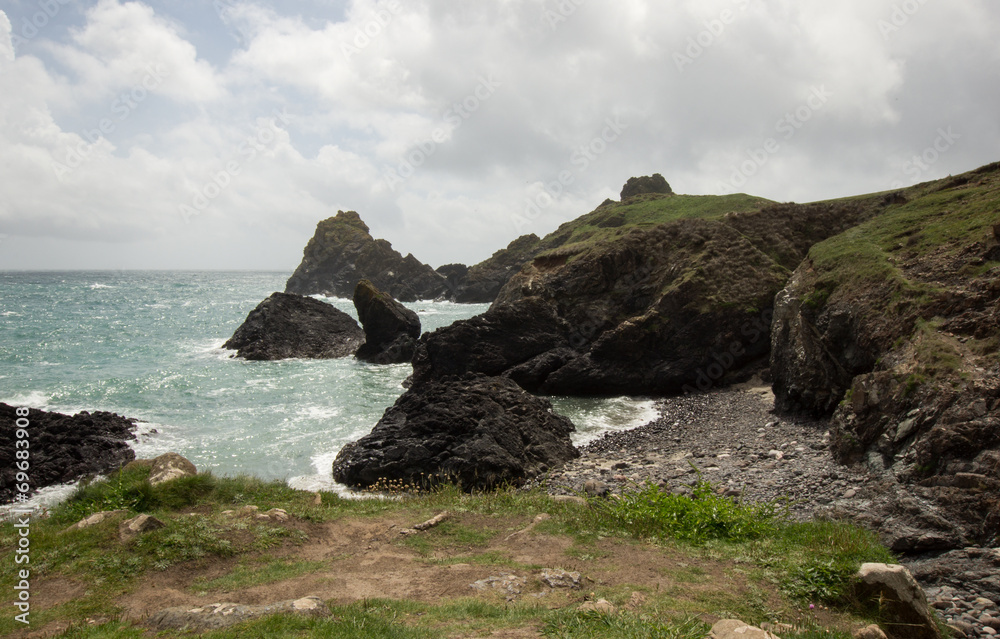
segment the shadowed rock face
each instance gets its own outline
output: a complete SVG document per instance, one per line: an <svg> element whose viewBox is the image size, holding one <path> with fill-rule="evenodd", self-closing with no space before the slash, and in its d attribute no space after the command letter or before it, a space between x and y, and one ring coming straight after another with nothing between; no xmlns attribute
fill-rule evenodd
<svg viewBox="0 0 1000 639"><path fill-rule="evenodd" d="M465 490L490 489L506 484L519 485L579 455L569 439L574 428L569 419L553 414L549 401L529 395L510 380L471 375L460 378L415 384L386 412L370 434L344 447L332 465L335 481L355 487L370 487L381 481L421 486L440 481L455 481Z"/></svg>
<svg viewBox="0 0 1000 639"><path fill-rule="evenodd" d="M313 237L306 246L302 262L287 282L285 292L306 295L319 294L344 298L351 297L360 279L369 279L378 289L386 292L396 299L409 302L421 299L433 299L444 296L448 293L447 279L410 254L405 257L393 249L388 241L371 237L367 226L355 211L340 211L336 216L320 222Z"/></svg>
<svg viewBox="0 0 1000 639"><path fill-rule="evenodd" d="M365 333L365 342L355 354L358 359L375 363L384 364L409 362L412 358L417 339L420 335L420 322L417 314L375 287L367 280L361 280L354 293L353 301Z"/></svg>
<svg viewBox="0 0 1000 639"><path fill-rule="evenodd" d="M28 439L30 443L30 476L32 489L69 482L91 475L110 472L132 461L136 456L126 441L135 439L134 432L136 420L105 412L82 412L72 416L51 412L29 409ZM15 455L16 451L17 416L15 407L0 403L0 460L4 461L0 469L0 502L6 503L14 498L16 481Z"/></svg>
<svg viewBox="0 0 1000 639"><path fill-rule="evenodd" d="M256 307L223 347L237 351L236 357L252 360L277 360L291 358L329 359L353 355L364 341L364 333L353 318L328 304L312 298L284 293L274 293Z"/></svg>

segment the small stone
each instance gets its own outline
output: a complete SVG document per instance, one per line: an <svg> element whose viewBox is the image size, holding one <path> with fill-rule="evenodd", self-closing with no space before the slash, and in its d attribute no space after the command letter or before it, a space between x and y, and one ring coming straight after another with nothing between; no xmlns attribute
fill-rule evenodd
<svg viewBox="0 0 1000 639"><path fill-rule="evenodd" d="M983 634L989 635L992 636L996 635L998 631L994 629L995 628L989 626L985 626L982 630Z"/></svg>
<svg viewBox="0 0 1000 639"><path fill-rule="evenodd" d="M610 492L610 488L604 483L600 481L591 479L586 481L584 485L584 491L591 496L602 497L607 496Z"/></svg>
<svg viewBox="0 0 1000 639"><path fill-rule="evenodd" d="M617 613L617 608L605 599L600 599L596 601L588 601L579 606L578 611L583 612L594 612L603 614L612 615Z"/></svg>
<svg viewBox="0 0 1000 639"><path fill-rule="evenodd" d="M772 459L779 460L783 459L784 454L781 450L773 449L768 452L768 457Z"/></svg>
<svg viewBox="0 0 1000 639"><path fill-rule="evenodd" d="M290 519L290 515L284 509L276 508L272 508L264 513L268 518L277 521L287 521Z"/></svg>
<svg viewBox="0 0 1000 639"><path fill-rule="evenodd" d="M854 639L887 639L886 635L879 626L875 624L872 624L866 627L856 630L852 635Z"/></svg>
<svg viewBox="0 0 1000 639"><path fill-rule="evenodd" d="M844 494L843 496L845 499L849 499L853 498L857 495L857 491L854 489L848 489Z"/></svg>
<svg viewBox="0 0 1000 639"><path fill-rule="evenodd" d="M539 579L551 588L555 589L558 588L579 589L581 576L579 572L572 572L559 569L546 569L540 574Z"/></svg>
<svg viewBox="0 0 1000 639"><path fill-rule="evenodd" d="M126 543L138 535L154 530L165 527L163 522L147 514L141 514L133 518L122 522L119 526L119 538L122 543Z"/></svg>

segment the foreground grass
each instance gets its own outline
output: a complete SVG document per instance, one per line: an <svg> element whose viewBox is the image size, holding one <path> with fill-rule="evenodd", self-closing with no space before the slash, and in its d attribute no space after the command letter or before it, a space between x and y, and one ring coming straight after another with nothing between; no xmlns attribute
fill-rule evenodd
<svg viewBox="0 0 1000 639"><path fill-rule="evenodd" d="M305 561L294 558L294 546L309 540L303 529L314 523L401 513L416 522L448 509L456 518L426 533L398 541L433 565L465 563L534 571L542 567L518 563L488 546L538 512L552 515L531 534L567 536L573 540L567 556L585 560L608 556L607 540L678 553L691 558L672 578L676 583L704 584L712 580L698 560L725 562L753 585L748 593L727 593L723 585L693 597L683 589L646 593L646 603L613 616L578 612L571 606L550 610L530 597L512 603L467 599L422 603L411 601L366 601L331 608L334 615L326 619L307 619L278 615L205 637L403 637L483 636L502 628L530 628L546 637L704 637L705 618L735 616L751 623L794 621L800 626L782 637L846 637L850 634L821 631L806 615L790 619L788 611L805 609L809 602L831 606L849 614L863 614L849 598L851 577L862 561L894 561L872 534L845 524L830 522L793 523L786 520L780 503L744 504L716 495L708 483L697 484L693 498L662 493L653 485L640 486L616 500L592 500L586 505L553 501L542 491L505 490L468 496L451 487L392 499L346 500L325 493L318 505L313 494L248 477L220 478L205 474L152 487L147 480L148 470L132 469L80 489L69 500L32 523L32 585L39 589L46 583L77 583L79 595L60 605L31 611L33 629L56 619L74 624L62 637L143 637L141 630L117 622L87 623L87 619L114 620L122 616L116 599L136 589L145 574L214 559L234 558L227 573L209 580L194 580L188 590L200 594L231 591L285 580L328 568L330 561ZM117 522L64 532L69 525L92 513L112 509L151 513L167 525L124 546L117 540ZM232 516L231 511L246 506L286 509L294 518L295 526ZM624 607L634 587L597 585L592 595ZM0 527L0 552L12 556L17 533L9 523ZM10 593L16 580L13 562L0 564L0 586ZM0 618L0 634L8 634L21 628L9 615ZM274 557L273 549L291 546L291 556Z"/></svg>

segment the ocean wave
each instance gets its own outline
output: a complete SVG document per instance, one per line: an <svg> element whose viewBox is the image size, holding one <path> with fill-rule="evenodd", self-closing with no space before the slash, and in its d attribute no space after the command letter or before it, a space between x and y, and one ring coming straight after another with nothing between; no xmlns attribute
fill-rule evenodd
<svg viewBox="0 0 1000 639"><path fill-rule="evenodd" d="M0 313L0 316L4 317L17 316L21 316L21 314L14 311L6 311L2 313Z"/></svg>
<svg viewBox="0 0 1000 639"><path fill-rule="evenodd" d="M52 398L52 396L41 391L28 391L28 392L11 396L1 401L12 406L36 408L42 410L46 410Z"/></svg>
<svg viewBox="0 0 1000 639"><path fill-rule="evenodd" d="M92 290L107 289L111 289L116 288L115 286L107 285L99 283L93 283L88 286Z"/></svg>

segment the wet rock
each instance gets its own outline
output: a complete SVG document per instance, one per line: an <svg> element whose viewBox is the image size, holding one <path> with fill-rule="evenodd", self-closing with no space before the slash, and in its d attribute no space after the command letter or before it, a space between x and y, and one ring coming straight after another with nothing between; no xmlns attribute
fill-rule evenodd
<svg viewBox="0 0 1000 639"><path fill-rule="evenodd" d="M370 434L344 447L333 463L334 480L356 487L370 487L382 480L418 486L445 481L454 481L467 491L493 488L506 484L519 485L579 455L569 439L574 427L568 419L554 414L548 401L528 394L509 379L467 376L448 380L416 383L389 408Z"/></svg>
<svg viewBox="0 0 1000 639"><path fill-rule="evenodd" d="M386 364L408 362L412 359L417 340L420 336L421 326L417 314L404 306L389 295L379 290L368 280L361 280L354 291L353 302L364 330L365 341L355 354L358 359L380 364Z"/></svg>
<svg viewBox="0 0 1000 639"><path fill-rule="evenodd" d="M72 416L29 408L27 417L19 416L16 407L0 403L0 459L5 460L0 466L0 502L6 503L14 498L15 492L17 468L14 464L18 429L17 419L27 419L30 445L30 486L33 491L47 486L71 482L84 477L111 472L134 460L135 454L127 442L135 439L136 420L105 412L81 412Z"/></svg>
<svg viewBox="0 0 1000 639"><path fill-rule="evenodd" d="M303 358L324 359L352 356L364 340L364 333L353 318L327 303L308 297L284 293L274 293L249 313L245 321L222 347L237 351L236 356L247 360L278 360L290 358Z"/></svg>

